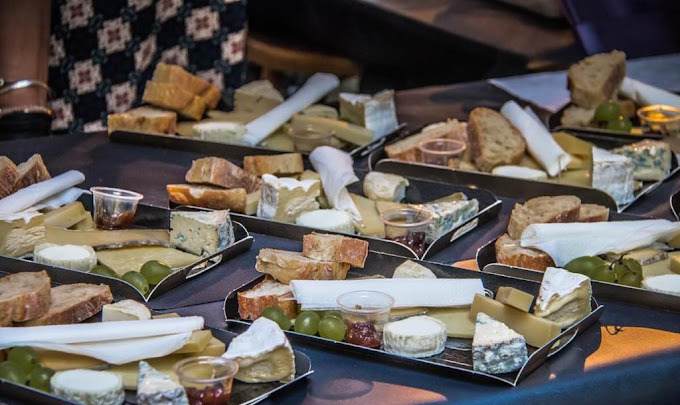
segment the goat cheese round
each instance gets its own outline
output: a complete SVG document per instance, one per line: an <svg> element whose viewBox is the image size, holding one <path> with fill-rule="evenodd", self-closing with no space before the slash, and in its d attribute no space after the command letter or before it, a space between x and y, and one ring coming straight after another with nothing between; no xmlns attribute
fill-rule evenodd
<svg viewBox="0 0 680 405"><path fill-rule="evenodd" d="M51 379L51 392L58 397L86 405L118 405L123 404L125 396L121 377L116 374L110 372L79 369L63 371L54 374Z"/></svg>
<svg viewBox="0 0 680 405"><path fill-rule="evenodd" d="M415 358L420 358L433 356L442 352L445 347L447 336L445 325L437 319L427 316L417 316L386 324L383 330L383 349L387 352Z"/></svg>
<svg viewBox="0 0 680 405"><path fill-rule="evenodd" d="M97 263L97 259L94 251L91 246L71 245L59 245L47 243L43 243L34 247L34 261L38 263L59 267L67 268L86 272L90 271Z"/></svg>

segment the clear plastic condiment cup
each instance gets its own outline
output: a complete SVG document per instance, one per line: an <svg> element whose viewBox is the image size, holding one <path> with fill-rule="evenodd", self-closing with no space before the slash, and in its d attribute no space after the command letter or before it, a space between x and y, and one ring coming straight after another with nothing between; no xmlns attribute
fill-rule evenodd
<svg viewBox="0 0 680 405"><path fill-rule="evenodd" d="M316 147L330 145L333 132L311 125L300 125L298 126L294 125L289 128L288 135L292 139L296 152L312 152Z"/></svg>
<svg viewBox="0 0 680 405"><path fill-rule="evenodd" d="M400 243L409 247L420 257L424 253L426 242L426 233L428 226L432 220L432 214L426 211L411 207L398 208L385 211L380 215L385 227L385 234L386 238Z"/></svg>
<svg viewBox="0 0 680 405"><path fill-rule="evenodd" d="M94 221L97 228L109 230L118 229L126 229L132 224L137 207L139 201L143 198L142 194L122 189L107 187L93 187L89 189L93 193Z"/></svg>
<svg viewBox="0 0 680 405"><path fill-rule="evenodd" d="M394 298L387 294L378 291L362 290L349 292L341 295L337 298L337 304L340 309L342 318L348 328L345 340L349 343L369 347L376 348L380 347L382 339L382 331L383 327L389 320L390 310L394 303Z"/></svg>
<svg viewBox="0 0 680 405"><path fill-rule="evenodd" d="M456 139L439 138L422 141L418 146L420 157L420 161L427 164L443 166L454 168L458 167L463 154L467 147L466 143L461 139Z"/></svg>
<svg viewBox="0 0 680 405"><path fill-rule="evenodd" d="M238 371L238 365L235 361L223 357L203 356L198 356L185 359L178 362L174 365L174 372L178 376L179 382L185 389L190 403L204 404L203 399L210 398L210 404L223 405L228 405L233 383L234 377Z"/></svg>
<svg viewBox="0 0 680 405"><path fill-rule="evenodd" d="M668 136L680 136L680 108L664 105L650 105L652 106L643 107L637 110L637 114L640 120L641 125L648 126L653 130Z"/></svg>

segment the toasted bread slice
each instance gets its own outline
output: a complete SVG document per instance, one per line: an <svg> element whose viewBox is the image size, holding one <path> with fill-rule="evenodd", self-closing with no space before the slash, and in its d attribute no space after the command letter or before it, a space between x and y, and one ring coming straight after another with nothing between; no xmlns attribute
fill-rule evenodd
<svg viewBox="0 0 680 405"><path fill-rule="evenodd" d="M223 210L227 209L241 213L245 213L247 202L247 194L244 188L225 189L217 187L196 185L180 184L168 184L166 188L170 201L176 204L183 205L190 205L219 210Z"/></svg>
<svg viewBox="0 0 680 405"><path fill-rule="evenodd" d="M47 169L40 154L34 154L26 161L17 166L19 176L15 185L14 190L15 191L31 185L37 183L47 180L51 178L50 174Z"/></svg>
<svg viewBox="0 0 680 405"><path fill-rule="evenodd" d="M255 270L270 275L280 282L288 284L292 280L345 280L350 264L317 260L305 257L300 253L266 248L260 250L256 260Z"/></svg>
<svg viewBox="0 0 680 405"><path fill-rule="evenodd" d="M574 222L578 221L581 205L581 201L578 197L572 196L560 196L546 197L539 197L528 200L524 205L516 204L512 212L508 226L508 233L511 239L520 239L525 228L532 224L541 223L561 223Z"/></svg>
<svg viewBox="0 0 680 405"><path fill-rule="evenodd" d="M498 238L495 243L496 261L501 264L518 267L543 271L550 267L555 265L553 260L548 254L536 249L526 248L521 247L519 241L511 239L507 233Z"/></svg>
<svg viewBox="0 0 680 405"><path fill-rule="evenodd" d="M591 109L595 109L601 103L608 100L615 100L620 86L626 74L626 54L620 51L616 50L609 53L603 53L590 56L569 67L567 74L568 82L568 87L571 93L571 99L573 103L580 107Z"/></svg>
<svg viewBox="0 0 680 405"><path fill-rule="evenodd" d="M303 256L318 260L346 263L354 267L363 268L368 254L369 243L362 240L339 235L314 233L303 235Z"/></svg>
<svg viewBox="0 0 680 405"><path fill-rule="evenodd" d="M506 118L494 110L482 107L477 107L469 115L468 133L473 159L478 169L485 172L490 172L494 167L502 165L517 165L525 155L526 143L520 131Z"/></svg>
<svg viewBox="0 0 680 405"><path fill-rule="evenodd" d="M270 174L278 176L287 176L302 173L304 170L302 155L299 153L284 153L286 154L271 155L245 156L243 160L243 168L248 172L257 176L261 176L264 174Z"/></svg>
<svg viewBox="0 0 680 405"><path fill-rule="evenodd" d="M177 128L177 115L175 112L162 110L146 106L133 109L123 113L111 114L108 117L108 133L118 130L124 130L150 132L175 135Z"/></svg>
<svg viewBox="0 0 680 405"><path fill-rule="evenodd" d="M251 289L237 294L239 315L243 319L255 320L260 317L263 310L269 307L278 307L290 318L295 318L297 315L297 303L294 298L292 291L289 285L278 282L267 276L263 281Z"/></svg>
<svg viewBox="0 0 680 405"><path fill-rule="evenodd" d="M0 156L0 198L3 198L13 193L15 185L16 185L19 178L19 172L17 167L12 160L5 156Z"/></svg>
<svg viewBox="0 0 680 405"><path fill-rule="evenodd" d="M22 323L17 326L39 326L48 325L71 324L78 323L100 312L105 304L109 304L114 300L109 286L102 284L97 285L93 284L79 283L75 284L67 284L58 286L51 289L52 301L48 312L42 316Z"/></svg>
<svg viewBox="0 0 680 405"><path fill-rule="evenodd" d="M199 159L193 161L191 167L185 176L185 180L190 183L212 185L227 188L244 188L247 193L251 193L259 189L261 181L258 177L244 170L238 166L225 159L214 157L208 157Z"/></svg>
<svg viewBox="0 0 680 405"><path fill-rule="evenodd" d="M207 107L206 102L199 96L181 87L175 83L148 81L143 94L143 101L150 104L158 107L175 111L181 115L190 119L199 120L203 115Z"/></svg>
<svg viewBox="0 0 680 405"><path fill-rule="evenodd" d="M578 222L600 222L607 221L609 216L609 208L600 205L594 204L582 204L579 213Z"/></svg>
<svg viewBox="0 0 680 405"><path fill-rule="evenodd" d="M0 279L0 326L10 326L12 322L22 322L43 316L48 312L51 302L51 280L45 270L38 272L23 272L9 275Z"/></svg>

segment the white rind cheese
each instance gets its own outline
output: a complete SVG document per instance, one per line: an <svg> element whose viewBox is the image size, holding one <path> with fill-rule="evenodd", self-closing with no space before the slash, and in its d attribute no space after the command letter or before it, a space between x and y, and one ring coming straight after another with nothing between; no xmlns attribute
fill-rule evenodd
<svg viewBox="0 0 680 405"><path fill-rule="evenodd" d="M293 380L295 375L295 363L293 349L278 324L266 318L262 317L254 321L247 331L232 340L223 357L234 360L239 364L239 369L235 377L237 380L248 383L256 383L277 381L284 382L289 382Z"/></svg>
<svg viewBox="0 0 680 405"><path fill-rule="evenodd" d="M498 166L492 169L492 174L496 175L529 180L547 180L548 176L545 171L521 166L507 165L503 166Z"/></svg>
<svg viewBox="0 0 680 405"><path fill-rule="evenodd" d="M137 405L156 405L160 404L169 405L188 405L188 399L184 388L179 384L173 381L169 376L157 371L144 361L139 361L139 368L137 390Z"/></svg>
<svg viewBox="0 0 680 405"><path fill-rule="evenodd" d="M261 196L258 204L257 215L259 217L292 223L302 212L313 211L319 209L319 205L316 199L320 193L320 180L305 180L299 181L292 178L279 178L265 173L262 177Z"/></svg>
<svg viewBox="0 0 680 405"><path fill-rule="evenodd" d="M645 140L639 142L612 150L613 153L622 155L632 159L634 166L634 179L644 181L659 181L664 179L670 173L671 165L671 149L668 143L660 141Z"/></svg>
<svg viewBox="0 0 680 405"><path fill-rule="evenodd" d="M209 255L225 248L234 242L234 232L228 210L220 210L216 211L171 211L170 226L171 230L170 235L170 241L181 249L197 255Z"/></svg>
<svg viewBox="0 0 680 405"><path fill-rule="evenodd" d="M524 337L500 322L485 314L480 312L477 315L472 345L473 367L475 371L493 374L502 374L514 371L520 369L528 359L526 343Z"/></svg>
<svg viewBox="0 0 680 405"><path fill-rule="evenodd" d="M309 227L334 232L340 232L352 234L354 233L354 228L352 216L346 212L333 209L327 209L325 210L318 210L305 212L299 215L295 221L297 225Z"/></svg>
<svg viewBox="0 0 680 405"><path fill-rule="evenodd" d="M592 187L603 191L611 195L618 205L626 204L633 201L635 184L634 177L634 165L632 159L624 156L611 153L601 148L593 147L592 154L593 163L592 176Z"/></svg>
<svg viewBox="0 0 680 405"><path fill-rule="evenodd" d="M147 320L151 319L151 312L144 304L130 299L126 299L112 304L107 304L102 307L102 322L119 321L142 320Z"/></svg>
<svg viewBox="0 0 680 405"><path fill-rule="evenodd" d="M399 202L405 198L406 187L410 184L407 179L399 175L370 171L365 177L363 183L363 190L366 197L375 201L386 201Z"/></svg>
<svg viewBox="0 0 680 405"><path fill-rule="evenodd" d="M125 396L121 377L116 374L104 371L98 371L82 369L74 369L76 370L61 371L54 374L50 381L52 395L68 400L86 405L118 405L123 404Z"/></svg>
<svg viewBox="0 0 680 405"><path fill-rule="evenodd" d="M394 90L384 90L372 96L364 94L340 93L339 97L340 105L340 118L348 121L354 124L360 125L374 132L374 140L382 137L392 132L398 128L398 123L394 100Z"/></svg>
<svg viewBox="0 0 680 405"><path fill-rule="evenodd" d="M428 268L410 260L406 260L396 268L393 274L392 278L410 278L433 279L437 279L436 275Z"/></svg>
<svg viewBox="0 0 680 405"><path fill-rule="evenodd" d="M440 321L434 318L427 316L416 316L402 320L386 324L383 330L383 348L386 352L415 358L421 358L433 356L442 352L445 347L447 336L445 325Z"/></svg>
<svg viewBox="0 0 680 405"><path fill-rule="evenodd" d="M479 202L475 199L470 200L463 200L447 202L421 204L413 205L416 208L427 211L432 214L433 218L428 227L426 233L426 243L431 243L441 236L445 234L453 228L462 224L466 221L474 217L479 211Z"/></svg>
<svg viewBox="0 0 680 405"><path fill-rule="evenodd" d="M642 288L652 291L679 296L680 296L680 274L665 274L667 275L662 275L643 279L642 284Z"/></svg>
<svg viewBox="0 0 680 405"><path fill-rule="evenodd" d="M88 246L74 245L60 245L48 243L43 243L35 247L33 253L35 262L53 266L88 272L97 264L97 260L95 252L92 247Z"/></svg>
<svg viewBox="0 0 680 405"><path fill-rule="evenodd" d="M560 268L548 267L544 274L537 299L534 308L534 314L539 317L545 318L559 324L562 328L566 328L577 322L589 314L591 310L590 300L592 292L590 278L584 275L570 272Z"/></svg>

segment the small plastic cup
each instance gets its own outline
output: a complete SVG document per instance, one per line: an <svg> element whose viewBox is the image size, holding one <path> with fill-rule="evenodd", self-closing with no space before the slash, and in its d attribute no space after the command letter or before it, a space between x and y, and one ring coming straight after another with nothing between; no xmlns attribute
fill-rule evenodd
<svg viewBox="0 0 680 405"><path fill-rule="evenodd" d="M202 401L209 397L211 400L210 404L221 405L228 405L232 388L234 377L238 371L238 364L233 360L222 357L201 356L184 359L176 363L174 367L174 372L178 376L179 382L185 389L188 397L189 403L208 403Z"/></svg>
<svg viewBox="0 0 680 405"><path fill-rule="evenodd" d="M467 147L466 143L461 139L454 139L438 138L423 141L419 143L418 147L420 154L420 159L422 163L449 167L454 168L458 167L463 154Z"/></svg>
<svg viewBox="0 0 680 405"><path fill-rule="evenodd" d="M94 221L97 228L106 230L125 229L131 225L134 219L138 203L144 196L138 193L122 189L106 187L93 187L89 189L93 193L94 216Z"/></svg>
<svg viewBox="0 0 680 405"><path fill-rule="evenodd" d="M378 291L360 290L341 294L337 299L337 304L340 309L343 320L347 326L347 331L345 341L349 343L372 348L379 348L382 340L382 331L383 325L389 321L389 316L391 308L394 303L394 298L387 294Z"/></svg>
<svg viewBox="0 0 680 405"><path fill-rule="evenodd" d="M653 131L660 132L667 136L680 136L680 108L663 105L651 105L653 106L642 107L636 111L642 126L649 126Z"/></svg>
<svg viewBox="0 0 680 405"><path fill-rule="evenodd" d="M381 218L385 226L385 232L386 238L397 242L407 246L413 250L419 257L424 253L426 242L426 234L427 228L432 220L432 214L426 211L410 207L387 210L381 214Z"/></svg>
<svg viewBox="0 0 680 405"><path fill-rule="evenodd" d="M304 125L302 126L292 126L289 130L288 134L293 141L296 152L312 152L316 147L330 145L333 132L316 127L312 125Z"/></svg>

